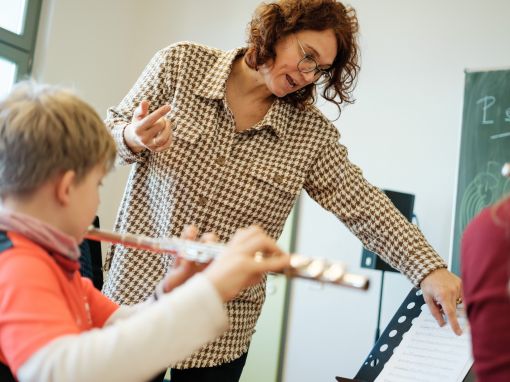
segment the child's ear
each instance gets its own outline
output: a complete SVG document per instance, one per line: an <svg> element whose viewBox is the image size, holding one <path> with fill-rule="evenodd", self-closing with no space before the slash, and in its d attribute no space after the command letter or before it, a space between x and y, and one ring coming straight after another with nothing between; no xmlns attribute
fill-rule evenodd
<svg viewBox="0 0 510 382"><path fill-rule="evenodd" d="M55 191L58 202L67 207L71 199L71 192L75 182L76 177L76 173L72 170L68 170L58 176L57 179Z"/></svg>

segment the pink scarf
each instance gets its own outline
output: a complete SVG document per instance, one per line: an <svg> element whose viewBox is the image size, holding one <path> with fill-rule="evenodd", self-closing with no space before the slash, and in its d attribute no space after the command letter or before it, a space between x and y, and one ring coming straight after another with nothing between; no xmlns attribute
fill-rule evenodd
<svg viewBox="0 0 510 382"><path fill-rule="evenodd" d="M0 230L15 232L22 235L47 250L49 254L53 256L59 265L67 271L72 272L79 269L79 262L80 252L77 244L74 238L68 235L47 223L25 214L14 212L0 207Z"/></svg>

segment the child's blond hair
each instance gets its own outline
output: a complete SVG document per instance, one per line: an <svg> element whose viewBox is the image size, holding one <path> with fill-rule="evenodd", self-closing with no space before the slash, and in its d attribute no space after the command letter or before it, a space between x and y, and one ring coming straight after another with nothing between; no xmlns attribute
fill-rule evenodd
<svg viewBox="0 0 510 382"><path fill-rule="evenodd" d="M101 119L92 107L68 90L57 86L39 85L33 82L22 82L14 87L11 93L0 102L0 195L16 193L20 195L32 192L48 180L64 171L71 170L76 171L78 183L96 165L104 164L106 172L111 169L116 155L115 143Z"/></svg>

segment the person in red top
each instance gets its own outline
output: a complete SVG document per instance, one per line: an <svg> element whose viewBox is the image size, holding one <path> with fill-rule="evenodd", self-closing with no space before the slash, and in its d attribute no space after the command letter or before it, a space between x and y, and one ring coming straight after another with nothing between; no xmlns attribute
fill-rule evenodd
<svg viewBox="0 0 510 382"><path fill-rule="evenodd" d="M474 368L479 382L506 382L510 381L510 251L510 196L500 202L485 209L473 219L464 232L461 249L461 264L464 293L464 299L472 337L472 348L474 360Z"/></svg>
<svg viewBox="0 0 510 382"><path fill-rule="evenodd" d="M224 332L229 325L223 304L245 288L259 282L264 272L281 270L289 265L289 257L280 251L273 240L255 226L238 232L220 255L202 272L196 273L194 264L183 261L179 267L162 281L152 299L134 306L119 306L95 289L90 280L79 276L79 245L95 215L99 200L99 187L103 178L111 167L116 154L114 142L100 118L89 105L70 93L57 87L41 86L31 83L24 83L17 86L0 104L0 381L147 381L171 363L184 358ZM253 256L259 251L275 255L265 259ZM184 237L196 236L190 228Z"/></svg>

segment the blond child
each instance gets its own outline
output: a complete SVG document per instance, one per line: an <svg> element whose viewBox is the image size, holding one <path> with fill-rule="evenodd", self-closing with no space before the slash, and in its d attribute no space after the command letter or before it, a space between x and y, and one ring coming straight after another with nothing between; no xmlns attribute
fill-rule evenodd
<svg viewBox="0 0 510 382"><path fill-rule="evenodd" d="M237 233L220 256L202 272L195 274L189 263L184 262L178 270L163 280L160 297L135 306L119 306L94 289L90 281L79 275L79 251L77 246L95 216L99 200L98 190L103 178L112 166L116 153L113 140L99 117L90 106L69 92L59 88L22 82L0 104L0 195L2 203L0 211L0 362L4 374L0 378L3 382L10 371L20 381L142 381L150 379L169 364L179 361L224 332L229 325L223 304L243 289L258 282L264 272L280 270L288 266L288 256L281 253L274 242L259 229L253 227ZM257 250L278 255L262 261L256 261L253 255Z"/></svg>

